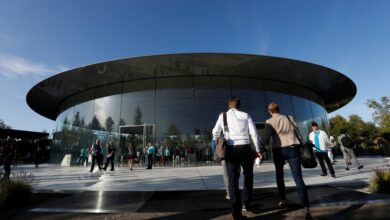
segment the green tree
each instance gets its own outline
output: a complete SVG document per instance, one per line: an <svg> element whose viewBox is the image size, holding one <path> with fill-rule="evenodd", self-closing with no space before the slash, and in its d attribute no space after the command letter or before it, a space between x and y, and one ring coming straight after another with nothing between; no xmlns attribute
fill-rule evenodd
<svg viewBox="0 0 390 220"><path fill-rule="evenodd" d="M140 106L138 105L135 112L134 117L134 125L139 125L143 124L142 119L142 112Z"/></svg>
<svg viewBox="0 0 390 220"><path fill-rule="evenodd" d="M379 137L379 133L378 129L375 124L370 122L365 122L360 116L352 114L347 119L339 115L337 115L330 119L331 133L336 139L340 134L341 129L346 129L348 134L359 144L363 146L371 146L375 145L375 138Z"/></svg>
<svg viewBox="0 0 390 220"><path fill-rule="evenodd" d="M331 132L331 133L334 137L338 137L340 135L340 131L348 126L348 122L345 118L340 115L335 115L337 116L332 117L329 122L330 122Z"/></svg>
<svg viewBox="0 0 390 220"><path fill-rule="evenodd" d="M120 118L119 122L119 126L121 126L126 125L126 121L122 118Z"/></svg>
<svg viewBox="0 0 390 220"><path fill-rule="evenodd" d="M99 121L100 120L98 120L96 115L94 115L92 120L89 126L91 129L96 130L102 130L102 127Z"/></svg>
<svg viewBox="0 0 390 220"><path fill-rule="evenodd" d="M0 119L0 128L7 129L11 129L11 127L5 124L4 120Z"/></svg>
<svg viewBox="0 0 390 220"><path fill-rule="evenodd" d="M111 132L113 129L114 124L115 124L114 120L110 117L108 117L105 122L105 127L107 131Z"/></svg>
<svg viewBox="0 0 390 220"><path fill-rule="evenodd" d="M78 127L80 127L81 124L80 113L78 110L77 113L75 115L72 125Z"/></svg>
<svg viewBox="0 0 390 220"><path fill-rule="evenodd" d="M366 103L369 108L374 110L374 112L372 114L374 122L380 125L382 120L387 120L387 118L390 113L390 101L389 97L385 96L383 97L381 97L379 102L373 99L369 99Z"/></svg>

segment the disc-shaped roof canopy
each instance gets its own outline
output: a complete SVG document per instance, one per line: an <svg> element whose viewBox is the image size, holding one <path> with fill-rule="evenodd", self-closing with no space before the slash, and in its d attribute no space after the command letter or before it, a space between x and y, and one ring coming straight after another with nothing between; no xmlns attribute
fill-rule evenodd
<svg viewBox="0 0 390 220"><path fill-rule="evenodd" d="M177 54L159 55L122 59L94 64L77 68L57 74L39 83L32 88L27 95L27 104L35 111L45 117L55 120L61 110L61 104L68 98L75 95L98 87L127 81L158 78L184 76L224 76L254 78L278 81L296 85L313 91L323 99L326 110L331 112L347 104L356 95L356 87L352 80L337 71L318 65L290 59L256 55L216 53L188 53L186 54Z"/></svg>

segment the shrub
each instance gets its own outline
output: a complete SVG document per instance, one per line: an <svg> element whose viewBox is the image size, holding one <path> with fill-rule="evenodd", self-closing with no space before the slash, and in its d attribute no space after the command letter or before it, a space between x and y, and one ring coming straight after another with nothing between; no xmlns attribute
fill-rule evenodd
<svg viewBox="0 0 390 220"><path fill-rule="evenodd" d="M378 168L376 169L374 169L374 171L373 175L370 180L370 190L375 193L383 193L390 194L390 170L385 168L382 169Z"/></svg>
<svg viewBox="0 0 390 220"><path fill-rule="evenodd" d="M17 171L12 174L10 180L4 179L0 181L0 210L10 209L26 204L30 201L32 193L32 185L38 182L36 178L32 174L28 174L23 171Z"/></svg>

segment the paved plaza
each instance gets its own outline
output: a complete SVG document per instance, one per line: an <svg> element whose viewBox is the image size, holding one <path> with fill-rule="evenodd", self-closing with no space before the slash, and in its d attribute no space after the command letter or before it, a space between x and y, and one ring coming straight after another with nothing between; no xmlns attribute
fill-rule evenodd
<svg viewBox="0 0 390 220"><path fill-rule="evenodd" d="M131 171L126 167L116 167L115 171L88 173L89 167L63 167L48 165L43 165L36 169L31 166L20 166L16 168L34 174L39 181L34 187L35 193L57 196L58 198L45 203L37 204L24 212L14 216L13 219L158 219L231 219L230 210L230 203L225 197L221 167L216 165L192 167L156 167L151 170L147 170L143 167L137 167ZM381 157L364 157L359 159L365 166L362 170L353 169L346 171L342 165L342 161L337 162L335 166L337 178L328 177L320 177L320 168L310 169L304 169L304 179L308 187L311 206L314 219L385 219L387 215L385 207L390 206L390 195L372 194L367 191L367 185L373 168L389 166L389 161ZM243 214L248 219L300 219L304 217L298 205L299 200L288 165L285 170L288 207L281 209L276 206L278 199L275 181L275 171L272 163L264 163L259 167L255 167L253 204L254 209Z"/></svg>
<svg viewBox="0 0 390 220"><path fill-rule="evenodd" d="M156 191L174 191L197 190L220 190L224 189L221 166L214 165L191 167L155 167L151 170L147 170L142 166L136 166L134 170L130 171L127 166L115 167L115 171L98 171L96 166L93 173L88 172L90 168L81 166L63 167L51 165L43 165L37 169L30 166L17 168L35 175L39 182L34 188L37 192L51 191ZM312 185L327 184L340 186L354 184L368 183L373 168L386 166L389 160L386 160L382 157L363 157L358 159L365 167L360 170L353 168L348 171L344 169L343 162L340 157L335 166L336 178L333 178L329 175L325 177L320 177L321 171L319 167L313 169L303 169L303 173L304 179L307 185ZM259 167L254 167L254 188L271 188L276 187L274 165L270 162L265 162ZM285 178L286 186L295 186L290 170L286 164L285 169Z"/></svg>

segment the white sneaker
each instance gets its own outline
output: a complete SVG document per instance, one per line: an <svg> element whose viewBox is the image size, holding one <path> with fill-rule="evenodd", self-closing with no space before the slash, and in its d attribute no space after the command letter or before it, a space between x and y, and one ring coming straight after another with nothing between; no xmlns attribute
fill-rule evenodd
<svg viewBox="0 0 390 220"><path fill-rule="evenodd" d="M228 200L230 200L230 197L231 196L227 195L224 197Z"/></svg>
<svg viewBox="0 0 390 220"><path fill-rule="evenodd" d="M278 203L279 207L284 207L282 206L286 205L286 201L284 200L282 200Z"/></svg>

